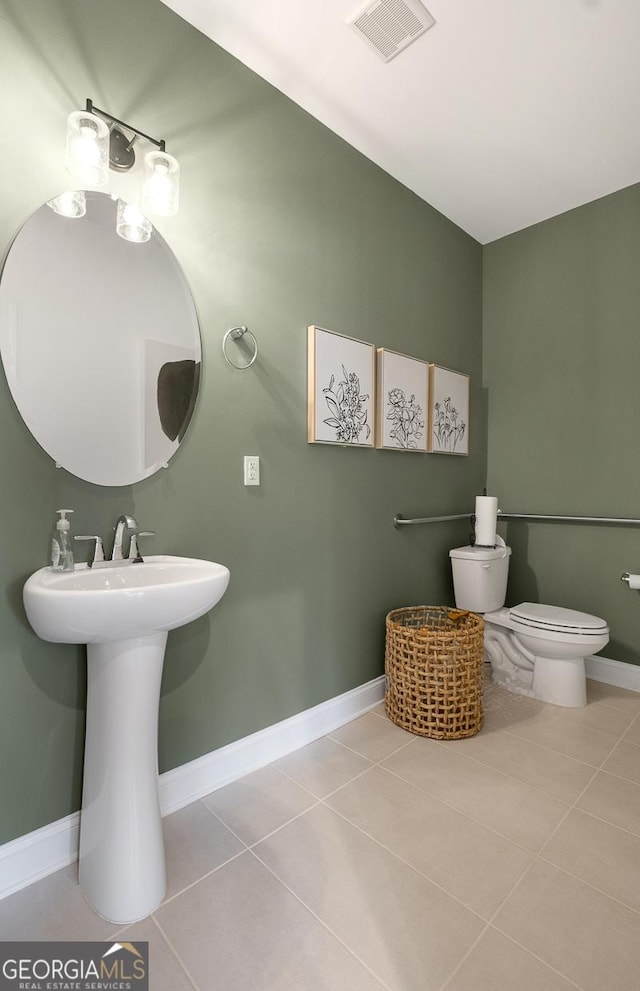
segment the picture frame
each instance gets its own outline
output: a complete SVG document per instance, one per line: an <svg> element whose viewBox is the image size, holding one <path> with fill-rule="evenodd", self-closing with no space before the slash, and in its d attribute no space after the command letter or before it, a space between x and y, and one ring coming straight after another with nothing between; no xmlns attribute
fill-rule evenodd
<svg viewBox="0 0 640 991"><path fill-rule="evenodd" d="M429 381L430 363L384 348L377 348L376 429L376 447L383 449L427 453L428 440Z"/></svg>
<svg viewBox="0 0 640 991"><path fill-rule="evenodd" d="M308 442L374 448L374 429L375 345L330 330L313 325L308 327Z"/></svg>
<svg viewBox="0 0 640 991"><path fill-rule="evenodd" d="M469 411L470 377L463 373L432 364L430 370L429 435L428 447L429 453L436 453L467 456L469 451Z"/></svg>

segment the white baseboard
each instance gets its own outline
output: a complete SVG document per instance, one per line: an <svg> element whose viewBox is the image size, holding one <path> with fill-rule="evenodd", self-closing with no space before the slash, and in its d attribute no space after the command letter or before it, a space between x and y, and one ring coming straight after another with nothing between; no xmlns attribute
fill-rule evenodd
<svg viewBox="0 0 640 991"><path fill-rule="evenodd" d="M599 656L592 656L585 659L585 667L587 677L594 680L640 693L640 665L631 664Z"/></svg>
<svg viewBox="0 0 640 991"><path fill-rule="evenodd" d="M195 760L160 775L159 784L161 811L164 816L179 809L227 784L284 756L332 731L368 711L383 698L385 678L381 676L359 687ZM78 855L80 813L75 813L0 846L0 899L5 897L74 862Z"/></svg>
<svg viewBox="0 0 640 991"><path fill-rule="evenodd" d="M70 815L0 846L0 898L7 896L56 871L74 862L78 855L80 812Z"/></svg>

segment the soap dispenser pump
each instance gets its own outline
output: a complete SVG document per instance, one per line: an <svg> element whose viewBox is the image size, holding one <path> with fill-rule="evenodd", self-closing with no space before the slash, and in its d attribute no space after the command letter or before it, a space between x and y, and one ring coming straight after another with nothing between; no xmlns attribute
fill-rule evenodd
<svg viewBox="0 0 640 991"><path fill-rule="evenodd" d="M56 512L61 518L57 520L52 540L51 553L51 564L52 570L61 571L74 571L74 561L72 540L72 536L70 530L70 522L67 518L67 514L72 514L74 510L62 509Z"/></svg>

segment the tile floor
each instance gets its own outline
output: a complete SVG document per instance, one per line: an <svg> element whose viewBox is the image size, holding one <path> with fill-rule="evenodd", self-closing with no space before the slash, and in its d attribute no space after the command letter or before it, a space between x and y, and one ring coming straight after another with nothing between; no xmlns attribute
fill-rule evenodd
<svg viewBox="0 0 640 991"><path fill-rule="evenodd" d="M487 686L485 727L475 738L444 743L413 737L389 722L381 706L328 736L164 819L169 877L168 897L152 918L116 933L121 939L150 941L151 991L503 991L630 991L640 984L640 695L591 681L587 708L561 709ZM110 939L117 931L87 908L72 866L0 902L0 939Z"/></svg>

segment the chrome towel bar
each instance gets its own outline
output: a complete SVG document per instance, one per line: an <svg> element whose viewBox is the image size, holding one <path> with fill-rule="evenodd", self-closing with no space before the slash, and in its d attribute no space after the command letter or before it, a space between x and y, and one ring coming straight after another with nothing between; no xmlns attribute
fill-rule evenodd
<svg viewBox="0 0 640 991"><path fill-rule="evenodd" d="M532 521L625 526L640 526L640 519L626 518L597 517L579 516L564 516L505 513L498 511L498 521L505 520L527 520ZM467 520L471 522L474 514L470 513L411 519L405 519L399 513L393 518L394 527L399 528L403 526L418 525L459 520Z"/></svg>

